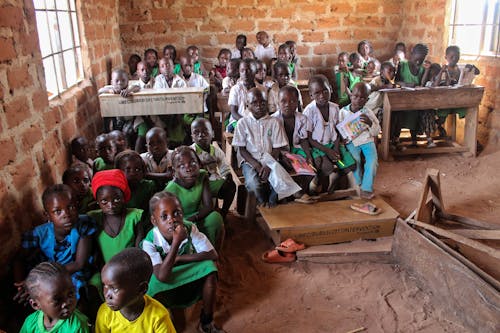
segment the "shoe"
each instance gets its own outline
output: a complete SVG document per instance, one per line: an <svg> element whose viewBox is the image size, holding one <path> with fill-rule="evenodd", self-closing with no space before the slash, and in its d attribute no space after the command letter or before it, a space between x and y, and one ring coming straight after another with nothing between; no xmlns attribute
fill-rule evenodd
<svg viewBox="0 0 500 333"><path fill-rule="evenodd" d="M374 198L374 196L375 196L373 192L370 192L361 190L360 192L360 196L361 198L369 200Z"/></svg>
<svg viewBox="0 0 500 333"><path fill-rule="evenodd" d="M292 262L296 260L296 256L295 253L287 253L279 251L275 249L273 250L269 250L264 253L261 258L264 262L269 263L287 263Z"/></svg>
<svg viewBox="0 0 500 333"><path fill-rule="evenodd" d="M275 248L276 250L281 251L287 253L292 253L305 249L305 245L304 244L295 242L293 239L289 238L281 243L280 245Z"/></svg>
<svg viewBox="0 0 500 333"><path fill-rule="evenodd" d="M380 214L382 210L372 203L368 202L364 202L366 203L355 203L351 205L350 204L350 208L358 212L359 212L371 215L376 215Z"/></svg>
<svg viewBox="0 0 500 333"><path fill-rule="evenodd" d="M437 144L436 143L432 141L428 141L427 144L427 148L432 148L437 147Z"/></svg>
<svg viewBox="0 0 500 333"><path fill-rule="evenodd" d="M299 198L294 199L295 202L306 204L312 204L317 202L317 200L312 199L308 194L304 194Z"/></svg>
<svg viewBox="0 0 500 333"><path fill-rule="evenodd" d="M223 329L217 328L213 322L213 320L210 324L206 325L202 325L201 322L199 324L197 328L198 332L203 333L227 333Z"/></svg>

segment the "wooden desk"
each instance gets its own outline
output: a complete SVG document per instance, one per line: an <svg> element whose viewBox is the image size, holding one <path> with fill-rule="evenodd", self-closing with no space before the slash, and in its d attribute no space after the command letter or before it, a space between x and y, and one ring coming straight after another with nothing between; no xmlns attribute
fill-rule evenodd
<svg viewBox="0 0 500 333"><path fill-rule="evenodd" d="M451 147L439 147L428 149L409 149L399 153L404 155L428 153L464 152L469 151L474 157L476 154L476 140L478 116L478 106L480 103L484 92L484 88L479 86L470 86L457 88L450 87L432 88L423 88L415 90L392 90L384 92L383 122L381 147L383 160L389 159L389 152L391 120L391 113L400 111L438 109L459 108L467 108L465 120L464 141L464 145L453 142ZM451 137L455 141L455 117L448 117L451 118Z"/></svg>

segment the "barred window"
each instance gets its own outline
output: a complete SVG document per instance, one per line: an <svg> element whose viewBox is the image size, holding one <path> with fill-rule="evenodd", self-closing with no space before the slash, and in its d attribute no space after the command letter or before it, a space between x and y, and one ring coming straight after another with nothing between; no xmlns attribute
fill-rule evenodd
<svg viewBox="0 0 500 333"><path fill-rule="evenodd" d="M49 99L57 96L83 79L83 67L82 63L80 39L75 0L34 0L37 27L48 95Z"/></svg>

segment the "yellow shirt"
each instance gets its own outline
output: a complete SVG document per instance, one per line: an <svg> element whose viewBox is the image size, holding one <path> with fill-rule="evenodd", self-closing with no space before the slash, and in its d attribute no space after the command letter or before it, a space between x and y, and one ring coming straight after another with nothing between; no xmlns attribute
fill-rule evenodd
<svg viewBox="0 0 500 333"><path fill-rule="evenodd" d="M111 332L144 333L176 333L175 329L171 321L168 310L159 302L147 295L144 296L145 302L144 310L141 315L133 321L128 320L118 311L111 310L105 303L100 306L97 316L96 323L96 333Z"/></svg>

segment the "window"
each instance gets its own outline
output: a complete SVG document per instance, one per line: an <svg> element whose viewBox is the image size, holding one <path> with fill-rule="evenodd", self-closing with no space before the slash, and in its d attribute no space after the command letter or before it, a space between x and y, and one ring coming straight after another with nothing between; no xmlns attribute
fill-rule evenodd
<svg viewBox="0 0 500 333"><path fill-rule="evenodd" d="M83 70L80 41L76 9L75 4L75 0L34 0L34 3L38 33L47 89L49 98L55 97L78 82L83 79Z"/></svg>
<svg viewBox="0 0 500 333"><path fill-rule="evenodd" d="M475 55L500 56L499 42L500 0L453 0L451 8L449 45L459 45L462 54Z"/></svg>

